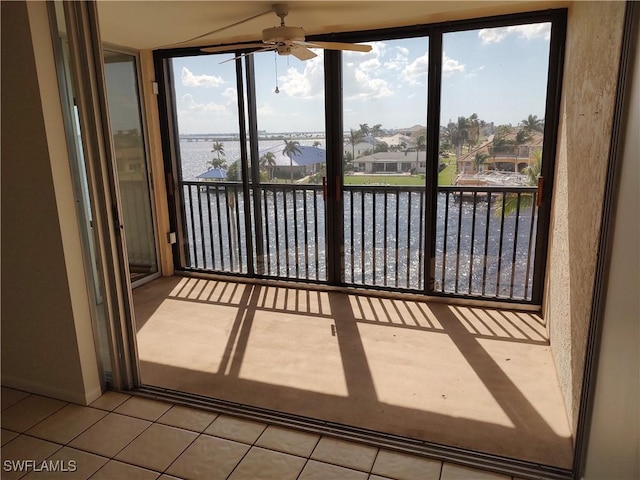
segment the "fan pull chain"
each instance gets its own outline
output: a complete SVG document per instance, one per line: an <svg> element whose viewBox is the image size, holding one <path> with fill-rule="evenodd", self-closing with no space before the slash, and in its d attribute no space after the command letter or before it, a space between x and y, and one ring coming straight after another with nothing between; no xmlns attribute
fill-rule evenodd
<svg viewBox="0 0 640 480"><path fill-rule="evenodd" d="M278 82L278 78L277 59L277 54L274 50L274 54L275 72L275 80L276 85L275 92L277 94L279 93Z"/></svg>

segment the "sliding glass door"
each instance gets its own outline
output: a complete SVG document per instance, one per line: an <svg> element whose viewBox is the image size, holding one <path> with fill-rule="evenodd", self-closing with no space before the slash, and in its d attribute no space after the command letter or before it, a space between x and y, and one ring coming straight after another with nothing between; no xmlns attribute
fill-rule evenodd
<svg viewBox="0 0 640 480"><path fill-rule="evenodd" d="M136 60L135 55L104 50L104 67L107 91L107 99L116 158L119 189L122 205L123 219L131 283L135 286L159 275L158 262L148 167L142 121Z"/></svg>

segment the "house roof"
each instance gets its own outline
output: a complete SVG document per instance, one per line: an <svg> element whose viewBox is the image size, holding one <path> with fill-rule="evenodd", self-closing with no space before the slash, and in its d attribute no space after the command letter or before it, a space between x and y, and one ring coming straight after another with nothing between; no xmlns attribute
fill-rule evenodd
<svg viewBox="0 0 640 480"><path fill-rule="evenodd" d="M318 147L299 145L298 148L300 152L293 155L291 159L282 153L285 144L281 144L258 151L259 152L259 159L268 152L274 153L276 166L290 166L290 162L295 166L306 166L326 162L326 150Z"/></svg>
<svg viewBox="0 0 640 480"><path fill-rule="evenodd" d="M212 168L207 171L197 176L196 178L205 179L224 179L228 176L226 170L223 170L219 168Z"/></svg>

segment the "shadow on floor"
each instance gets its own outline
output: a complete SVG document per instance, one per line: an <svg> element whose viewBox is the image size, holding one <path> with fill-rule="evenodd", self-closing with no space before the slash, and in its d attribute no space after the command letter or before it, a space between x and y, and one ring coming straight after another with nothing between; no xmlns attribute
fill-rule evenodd
<svg viewBox="0 0 640 480"><path fill-rule="evenodd" d="M177 277L159 279L134 291L139 357L143 383L441 444L459 447L564 468L572 466L572 442L542 320L534 314L344 294Z"/></svg>

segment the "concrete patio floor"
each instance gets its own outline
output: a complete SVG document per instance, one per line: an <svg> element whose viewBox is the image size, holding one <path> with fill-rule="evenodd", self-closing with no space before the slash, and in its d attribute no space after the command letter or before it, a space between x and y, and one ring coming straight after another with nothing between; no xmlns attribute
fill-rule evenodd
<svg viewBox="0 0 640 480"><path fill-rule="evenodd" d="M551 355L544 321L536 314L346 294L180 277L161 278L134 290L138 348L142 383L427 441L569 469L573 458L571 434Z"/></svg>

